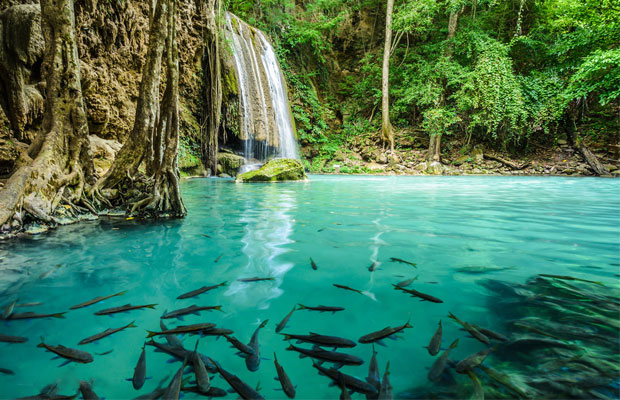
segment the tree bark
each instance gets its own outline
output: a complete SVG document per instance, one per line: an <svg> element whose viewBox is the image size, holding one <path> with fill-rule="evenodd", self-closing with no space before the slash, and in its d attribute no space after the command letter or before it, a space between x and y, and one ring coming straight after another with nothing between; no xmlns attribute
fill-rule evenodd
<svg viewBox="0 0 620 400"><path fill-rule="evenodd" d="M73 0L41 0L42 29L46 39L44 59L44 68L46 72L47 91L44 118L41 131L26 153L20 161L20 166L0 191L0 226L9 223L12 218L19 224L23 219L23 211L28 212L34 219L49 222L57 222L53 215L59 204L64 203L71 207L76 203L87 201L82 197L85 184L94 179L94 170L88 137L88 128L81 88L79 60L76 43Z"/></svg>
<svg viewBox="0 0 620 400"><path fill-rule="evenodd" d="M217 170L218 134L220 129L222 96L221 79L221 70L219 48L219 28L216 21L216 11L219 7L219 0L207 0L207 4L205 16L205 53L203 65L204 77L204 88L205 108L203 109L202 140L202 161L205 168L209 169L212 175L217 175Z"/></svg>
<svg viewBox="0 0 620 400"><path fill-rule="evenodd" d="M390 121L389 110L389 62L392 38L392 17L394 0L387 0L385 38L382 73L382 138L384 142L390 146L390 151L394 152L394 139L393 128Z"/></svg>

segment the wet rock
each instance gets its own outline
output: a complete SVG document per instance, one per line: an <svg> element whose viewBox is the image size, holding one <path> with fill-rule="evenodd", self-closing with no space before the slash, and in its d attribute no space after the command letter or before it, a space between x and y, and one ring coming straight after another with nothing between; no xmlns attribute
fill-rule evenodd
<svg viewBox="0 0 620 400"><path fill-rule="evenodd" d="M372 162L370 163L368 163L365 167L372 172L382 172L384 171L384 167L382 165Z"/></svg>
<svg viewBox="0 0 620 400"><path fill-rule="evenodd" d="M244 173L237 176L236 182L262 182L285 181L306 180L308 179L305 173L302 165L299 160L281 158L283 159L274 159L269 161L257 170Z"/></svg>
<svg viewBox="0 0 620 400"><path fill-rule="evenodd" d="M220 175L219 173L219 177L224 178L231 178L231 176L225 173L221 173Z"/></svg>
<svg viewBox="0 0 620 400"><path fill-rule="evenodd" d="M611 175L616 176L620 176L620 169L615 169L617 170L611 171Z"/></svg>
<svg viewBox="0 0 620 400"><path fill-rule="evenodd" d="M468 155L463 155L452 161L452 164L456 166L459 166L465 163L470 161L470 156Z"/></svg>
<svg viewBox="0 0 620 400"><path fill-rule="evenodd" d="M221 168L221 173L227 174L231 176L235 176L240 168L244 162L244 158L238 155L229 153L218 153L218 161Z"/></svg>
<svg viewBox="0 0 620 400"><path fill-rule="evenodd" d="M480 163L483 161L484 157L483 151L482 148L476 146L472 152L472 157L475 162L476 163Z"/></svg>

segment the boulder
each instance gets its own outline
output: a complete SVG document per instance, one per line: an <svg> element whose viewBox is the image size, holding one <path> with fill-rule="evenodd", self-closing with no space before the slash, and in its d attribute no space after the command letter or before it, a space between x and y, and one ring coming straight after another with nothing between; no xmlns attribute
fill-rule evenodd
<svg viewBox="0 0 620 400"><path fill-rule="evenodd" d="M115 158L115 156L122 146L121 143L114 140L107 140L95 135L89 135L90 146L93 158L93 161L96 171L99 175L103 175L110 167Z"/></svg>
<svg viewBox="0 0 620 400"><path fill-rule="evenodd" d="M263 182L286 181L291 181L306 180L308 179L304 171L304 169L300 161L294 159L278 158L269 161L257 170L244 173L237 176L236 182Z"/></svg>
<svg viewBox="0 0 620 400"><path fill-rule="evenodd" d="M220 152L218 155L218 161L220 168L217 169L221 172L231 176L235 176L240 168L244 163L244 157L234 154L230 153L226 153Z"/></svg>
<svg viewBox="0 0 620 400"><path fill-rule="evenodd" d="M470 156L468 155L463 155L459 157L452 161L452 164L456 166L459 166L465 163L470 161Z"/></svg>
<svg viewBox="0 0 620 400"><path fill-rule="evenodd" d="M476 164L477 163L478 164L482 162L484 158L484 156L482 148L478 147L475 147L472 152L472 157Z"/></svg>

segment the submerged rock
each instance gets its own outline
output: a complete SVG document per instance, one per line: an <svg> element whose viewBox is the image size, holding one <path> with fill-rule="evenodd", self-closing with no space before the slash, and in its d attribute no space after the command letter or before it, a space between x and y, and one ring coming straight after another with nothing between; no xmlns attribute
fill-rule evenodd
<svg viewBox="0 0 620 400"><path fill-rule="evenodd" d="M293 159L279 158L281 159L274 159L269 161L257 170L244 173L237 176L236 182L263 182L308 180L308 179L304 171L304 168L299 160Z"/></svg>

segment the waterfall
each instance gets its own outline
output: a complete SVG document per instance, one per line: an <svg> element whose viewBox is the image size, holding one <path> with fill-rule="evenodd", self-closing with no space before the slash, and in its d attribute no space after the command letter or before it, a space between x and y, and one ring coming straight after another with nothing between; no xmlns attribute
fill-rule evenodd
<svg viewBox="0 0 620 400"><path fill-rule="evenodd" d="M273 157L298 158L297 145L294 132L294 126L287 95L286 84L273 48L263 32L250 26L231 13L226 13L226 37L231 48L237 80L239 108L239 137L243 142L243 152L246 159L263 162Z"/></svg>

